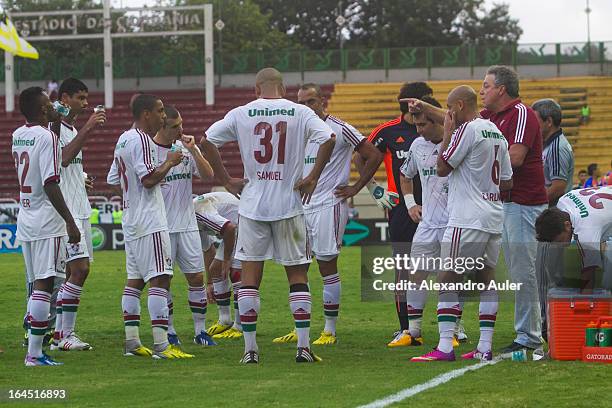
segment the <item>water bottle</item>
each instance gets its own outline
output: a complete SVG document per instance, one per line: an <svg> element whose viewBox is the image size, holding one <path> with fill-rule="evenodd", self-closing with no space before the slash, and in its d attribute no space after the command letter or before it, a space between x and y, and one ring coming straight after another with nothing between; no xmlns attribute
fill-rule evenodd
<svg viewBox="0 0 612 408"><path fill-rule="evenodd" d="M513 352L512 355L512 361L523 362L525 362L527 359L527 353L525 349L524 348Z"/></svg>
<svg viewBox="0 0 612 408"><path fill-rule="evenodd" d="M53 101L53 107L61 116L66 117L68 116L70 112L70 108L69 107L64 105L60 102L59 101L55 101L54 103Z"/></svg>

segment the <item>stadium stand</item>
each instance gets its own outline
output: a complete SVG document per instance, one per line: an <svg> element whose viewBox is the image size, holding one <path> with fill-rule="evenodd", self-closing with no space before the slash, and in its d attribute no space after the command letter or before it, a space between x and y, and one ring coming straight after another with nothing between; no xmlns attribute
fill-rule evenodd
<svg viewBox="0 0 612 408"><path fill-rule="evenodd" d="M612 78L604 77L567 77L535 80L521 79L520 92L523 102L531 105L535 100L543 98L552 98L558 101L563 109L563 130L574 148L576 177L579 169L585 169L589 163L598 163L602 169L607 169L612 155L612 114L608 108L612 101ZM330 112L357 127L364 135L368 135L377 125L400 115L396 99L401 83L354 83L352 84L336 84L329 106ZM455 81L428 81L434 90L434 97L444 105L449 91L460 84L469 84L477 90L481 88L481 81L453 80ZM586 100L591 109L591 119L587 125L579 125L580 108ZM385 181L384 171L381 166L375 177L381 181ZM352 179L356 179L356 173L353 168Z"/></svg>
<svg viewBox="0 0 612 408"><path fill-rule="evenodd" d="M180 111L183 117L185 134L201 136L204 130L234 107L251 101L254 97L253 88L222 88L216 90L216 103L211 107L204 105L203 91L146 91L161 97L165 103L175 105ZM107 112L107 123L101 128L94 132L84 147L84 168L87 173L96 177L94 195L111 195L111 191L105 181L112 160L115 143L121 133L132 125L132 116L128 108L128 103L133 92L117 92L115 96L115 107ZM5 141L0 144L0 197L17 198L19 189L11 153L10 137L15 128L23 124L23 119L18 112L0 116L0 134L4 135ZM223 147L222 153L225 164L233 176L242 176L242 165L237 146L232 144ZM194 193L200 194L209 191L213 185L211 181L194 183ZM90 107L103 103L103 94L92 93L89 99ZM295 100L298 87L291 87L287 89L289 99ZM87 119L89 115L82 115L77 122L77 128L81 127ZM322 88L328 96L333 90L333 86L327 86ZM4 111L4 99L0 100L0 111Z"/></svg>

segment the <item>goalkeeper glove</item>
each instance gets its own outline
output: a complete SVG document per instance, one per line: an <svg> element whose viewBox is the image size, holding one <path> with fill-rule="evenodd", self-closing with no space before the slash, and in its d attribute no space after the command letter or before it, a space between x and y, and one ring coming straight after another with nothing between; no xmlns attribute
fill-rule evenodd
<svg viewBox="0 0 612 408"><path fill-rule="evenodd" d="M373 180L367 185L367 187L371 195L374 199L378 207L389 210L396 206L399 202L399 196L397 193L388 191Z"/></svg>

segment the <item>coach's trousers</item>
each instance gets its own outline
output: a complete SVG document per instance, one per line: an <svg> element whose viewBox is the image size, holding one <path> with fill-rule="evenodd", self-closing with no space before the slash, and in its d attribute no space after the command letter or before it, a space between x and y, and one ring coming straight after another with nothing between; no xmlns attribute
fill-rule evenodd
<svg viewBox="0 0 612 408"><path fill-rule="evenodd" d="M536 348L542 345L541 332L541 322L537 280L535 267L537 250L537 242L535 236L535 219L548 206L544 205L530 206L510 202L504 204L504 218L502 240L505 261L511 282L522 283L520 290L515 291L515 315L514 324L516 335L515 342L527 347Z"/></svg>

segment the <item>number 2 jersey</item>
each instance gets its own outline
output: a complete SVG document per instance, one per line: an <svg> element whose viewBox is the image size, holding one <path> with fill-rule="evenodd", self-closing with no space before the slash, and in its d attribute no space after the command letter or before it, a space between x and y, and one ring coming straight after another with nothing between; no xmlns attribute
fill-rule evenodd
<svg viewBox="0 0 612 408"><path fill-rule="evenodd" d="M26 124L15 130L12 136L12 152L15 163L20 189L20 207L17 222L17 239L21 241L31 241L62 236L66 235L65 223L53 206L44 190L44 186L49 183L58 183L60 179L61 153L58 137L50 130L42 126Z"/></svg>
<svg viewBox="0 0 612 408"><path fill-rule="evenodd" d="M499 186L500 180L511 180L512 172L507 141L497 127L491 122L480 117L459 126L454 132L446 150L442 155L443 161L453 168L448 178L449 188L448 204L449 214L448 226L480 230L488 233L497 234L502 233L503 219L503 208Z"/></svg>
<svg viewBox="0 0 612 408"><path fill-rule="evenodd" d="M142 130L135 128L125 131L119 138L114 153L114 159L107 177L107 183L113 185L121 185L123 198L123 210L122 227L126 241L131 241L156 232L168 230L164 203L159 183L151 188L145 188L142 183L142 179L152 173L159 164L157 160L155 145L152 139Z"/></svg>
<svg viewBox="0 0 612 408"><path fill-rule="evenodd" d="M217 147L237 139L244 168L244 176L248 181L242 192L239 207L240 215L257 221L274 221L293 217L304 213L300 195L293 187L303 175L306 142L312 141L321 144L328 140L334 132L309 108L281 98L273 99L261 98L229 111L223 119L213 124L206 132L207 139Z"/></svg>
<svg viewBox="0 0 612 408"><path fill-rule="evenodd" d="M612 186L604 186L571 191L562 196L557 203L557 208L568 213L569 213L573 229L574 237L576 241L581 255L584 268L596 266L602 267L601 244L604 232L612 230Z"/></svg>

